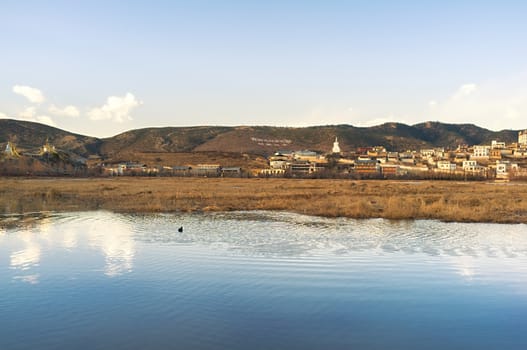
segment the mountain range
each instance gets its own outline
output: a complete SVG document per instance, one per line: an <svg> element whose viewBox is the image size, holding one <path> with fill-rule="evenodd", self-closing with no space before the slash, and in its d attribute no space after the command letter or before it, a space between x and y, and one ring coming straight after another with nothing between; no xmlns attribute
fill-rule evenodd
<svg viewBox="0 0 527 350"><path fill-rule="evenodd" d="M332 149L333 142L337 136L342 151L352 151L358 147L383 146L392 151L416 150L424 148L436 147L455 148L461 144L473 145L482 144L490 144L491 140L499 140L507 143L516 142L518 137L518 131L512 130L493 131L470 124L449 124L438 122L426 122L414 125L407 125L399 123L388 123L371 127L357 127L349 125L335 125L300 127L244 126L233 127L217 126L176 127L146 128L127 131L109 138L98 138L73 133L53 127L37 123L10 119L0 119L0 146L9 141L13 142L21 152L37 149L47 141L59 149L67 151L83 157L97 155L105 159L131 158L140 154L160 154L183 153L187 154L220 153L231 153L267 156L279 150L310 150L326 153Z"/></svg>

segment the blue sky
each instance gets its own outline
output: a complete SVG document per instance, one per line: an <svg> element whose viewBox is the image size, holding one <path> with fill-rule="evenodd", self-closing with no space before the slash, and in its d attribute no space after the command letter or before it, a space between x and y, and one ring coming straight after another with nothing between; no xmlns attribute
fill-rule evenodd
<svg viewBox="0 0 527 350"><path fill-rule="evenodd" d="M341 124L364 126L396 121L411 124L429 120L460 123L473 123L494 130L527 128L527 47L525 43L527 2L521 1L263 1L0 1L0 117L39 121L72 131L95 136L109 136L130 129L151 126L225 125L266 125L295 126Z"/></svg>

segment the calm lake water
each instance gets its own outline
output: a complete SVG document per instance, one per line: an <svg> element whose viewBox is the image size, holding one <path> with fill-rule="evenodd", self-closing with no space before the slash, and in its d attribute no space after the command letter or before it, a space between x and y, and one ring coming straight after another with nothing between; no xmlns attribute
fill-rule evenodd
<svg viewBox="0 0 527 350"><path fill-rule="evenodd" d="M527 349L527 225L460 224L431 221L406 221L327 219L285 213L243 212L222 214L124 215L102 212L76 213L1 217L0 222L0 349L395 349Z"/></svg>

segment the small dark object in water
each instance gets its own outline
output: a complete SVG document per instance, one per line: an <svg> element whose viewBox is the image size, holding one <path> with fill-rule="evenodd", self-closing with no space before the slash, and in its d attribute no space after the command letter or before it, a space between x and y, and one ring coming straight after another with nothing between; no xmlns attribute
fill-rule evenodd
<svg viewBox="0 0 527 350"><path fill-rule="evenodd" d="M181 232L179 233L183 232L183 227L182 226L178 228L178 232Z"/></svg>

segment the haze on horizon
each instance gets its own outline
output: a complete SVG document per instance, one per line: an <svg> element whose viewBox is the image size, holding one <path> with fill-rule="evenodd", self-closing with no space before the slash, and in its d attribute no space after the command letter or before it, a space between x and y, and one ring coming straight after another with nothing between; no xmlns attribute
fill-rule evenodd
<svg viewBox="0 0 527 350"><path fill-rule="evenodd" d="M233 1L174 1L164 0L142 1L29 1L0 1L3 20L0 24L0 117L41 122L74 132L101 137L132 129L151 126L244 125L300 126L334 124L369 126L393 121L411 124L432 120L454 123L471 123L493 130L527 128L527 47L525 43L527 2L510 0L501 1L449 0L439 2L371 0L343 1Z"/></svg>

